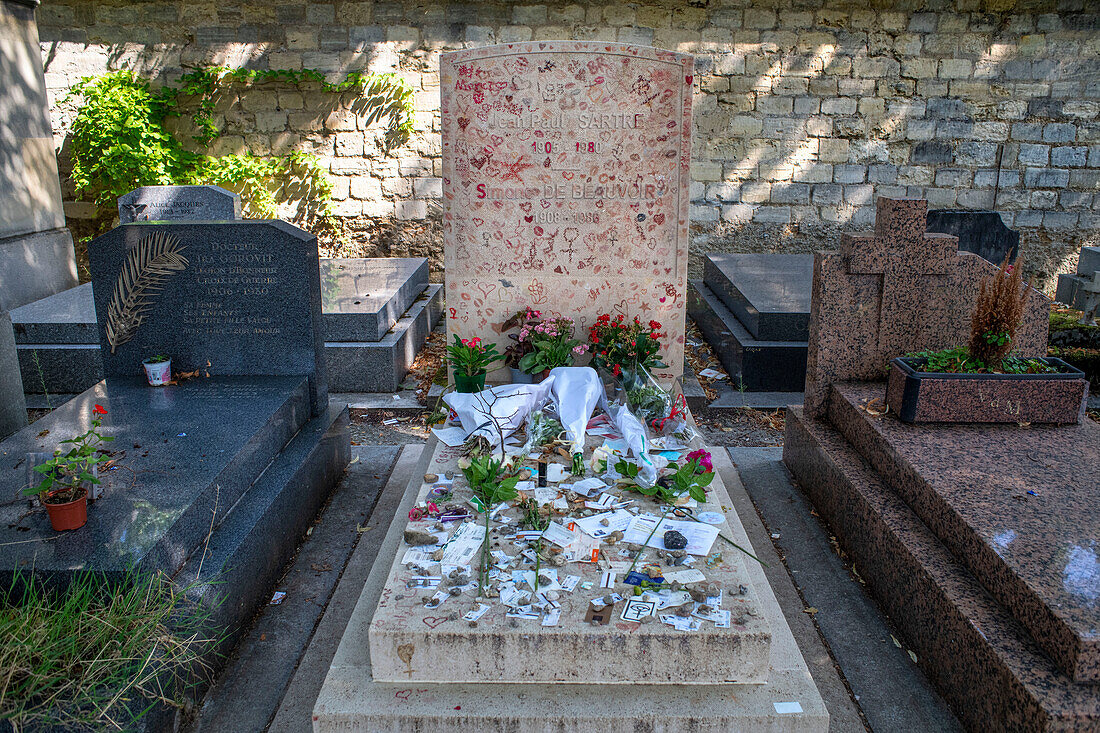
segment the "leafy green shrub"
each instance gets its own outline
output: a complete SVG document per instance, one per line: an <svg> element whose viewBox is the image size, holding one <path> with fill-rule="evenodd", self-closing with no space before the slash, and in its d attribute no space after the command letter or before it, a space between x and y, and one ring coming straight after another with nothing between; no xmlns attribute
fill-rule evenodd
<svg viewBox="0 0 1100 733"><path fill-rule="evenodd" d="M123 70L85 79L73 87L68 98L78 96L83 100L73 124L71 139L72 175L78 195L90 198L97 206L113 208L118 197L143 185L216 184L240 194L247 218L277 218L280 205L292 206L289 219L321 236L339 234L331 213L332 183L314 155L298 150L282 156L260 157L250 154L215 157L189 151L165 124L167 119L181 114L182 106L196 105L192 120L197 132L192 138L206 146L221 134L213 117L216 95L227 86L269 83L310 86L334 94L355 94L349 105L368 125L387 118L385 140L387 152L407 141L412 131L412 90L405 81L392 74L351 73L335 84L316 71L259 70L207 67L182 76L181 86L151 90L149 82Z"/></svg>
<svg viewBox="0 0 1100 733"><path fill-rule="evenodd" d="M98 77L86 78L72 88L66 100L75 95L83 96L83 103L73 123L70 141L72 148L72 175L78 195L88 194L98 206L113 206L117 198L142 185L168 185L182 180L194 166L197 156L184 150L178 140L164 128L164 120L172 106L165 97L151 92L148 81L139 78L129 71L118 71Z"/></svg>

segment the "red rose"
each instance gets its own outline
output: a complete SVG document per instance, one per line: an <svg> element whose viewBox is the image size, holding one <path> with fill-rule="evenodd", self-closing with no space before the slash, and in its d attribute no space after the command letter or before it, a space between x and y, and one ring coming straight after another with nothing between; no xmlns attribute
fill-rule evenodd
<svg viewBox="0 0 1100 733"><path fill-rule="evenodd" d="M99 404L95 404L93 409L93 413L99 415L107 415L107 409L103 407L103 406Z"/></svg>

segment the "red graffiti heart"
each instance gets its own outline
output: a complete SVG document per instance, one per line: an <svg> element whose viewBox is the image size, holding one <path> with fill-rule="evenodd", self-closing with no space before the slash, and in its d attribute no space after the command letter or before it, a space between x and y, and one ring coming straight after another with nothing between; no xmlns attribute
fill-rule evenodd
<svg viewBox="0 0 1100 733"><path fill-rule="evenodd" d="M534 219L534 215L529 215L531 216L525 216L523 220L527 223L532 223Z"/></svg>
<svg viewBox="0 0 1100 733"><path fill-rule="evenodd" d="M532 204L528 201L529 202L524 202L520 204L520 208L526 213L530 213L532 208Z"/></svg>
<svg viewBox="0 0 1100 733"><path fill-rule="evenodd" d="M457 121L461 129L464 131L469 124L471 120L465 117L458 117Z"/></svg>
<svg viewBox="0 0 1100 733"><path fill-rule="evenodd" d="M665 220L665 213L661 213L654 215L653 220L657 225L663 224Z"/></svg>
<svg viewBox="0 0 1100 733"><path fill-rule="evenodd" d="M564 274L564 272L563 268L559 265L554 270L554 272L560 274Z"/></svg>
<svg viewBox="0 0 1100 733"><path fill-rule="evenodd" d="M572 180L575 174L571 171L563 171L562 174L563 178L567 180Z"/></svg>
<svg viewBox="0 0 1100 733"><path fill-rule="evenodd" d="M693 75L686 75L685 78L685 83L688 84L692 84L693 80Z"/></svg>

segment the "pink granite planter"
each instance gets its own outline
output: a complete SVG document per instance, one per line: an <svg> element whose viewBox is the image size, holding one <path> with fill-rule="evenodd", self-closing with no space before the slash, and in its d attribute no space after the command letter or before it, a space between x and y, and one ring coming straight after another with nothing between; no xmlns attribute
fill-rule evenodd
<svg viewBox="0 0 1100 733"><path fill-rule="evenodd" d="M1058 373L1040 374L971 374L924 372L917 370L923 359L902 357L892 359L887 387L887 404L901 421L911 423L1031 423L1073 424L1079 421L1087 395L1088 385L1083 372L1056 358L1045 358L1046 363L1059 369Z"/></svg>

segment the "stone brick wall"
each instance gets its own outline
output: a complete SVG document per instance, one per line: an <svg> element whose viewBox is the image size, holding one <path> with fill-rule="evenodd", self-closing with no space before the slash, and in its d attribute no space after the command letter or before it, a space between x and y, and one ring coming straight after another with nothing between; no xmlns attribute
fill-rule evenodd
<svg viewBox="0 0 1100 733"><path fill-rule="evenodd" d="M1073 269L1079 246L1100 240L1100 10L1089 0L876 0L870 3L821 0L722 0L611 2L323 2L48 0L39 10L40 32L59 148L72 113L58 101L79 77L125 67L169 81L185 67L204 64L296 69L398 71L416 90L416 133L406 146L385 158L346 100L338 107L294 91L258 91L220 104L226 130L215 151L310 149L323 158L335 181L336 212L347 221L359 253L440 253L438 53L466 46L538 39L592 39L652 45L697 54L693 188L693 250L804 251L834 245L839 231L868 227L876 195L924 196L932 207L999 210L1009 225L1021 230L1029 264L1049 286L1055 272ZM69 204L69 217L80 216L81 206Z"/></svg>

